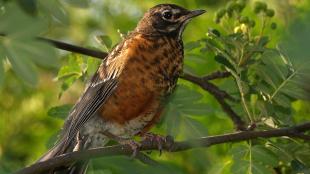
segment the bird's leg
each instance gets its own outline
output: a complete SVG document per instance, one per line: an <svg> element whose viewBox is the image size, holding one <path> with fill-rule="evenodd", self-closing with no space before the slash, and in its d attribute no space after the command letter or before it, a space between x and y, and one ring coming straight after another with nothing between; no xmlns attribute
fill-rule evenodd
<svg viewBox="0 0 310 174"><path fill-rule="evenodd" d="M170 136L164 136L148 132L149 133L145 133L141 135L142 137L142 144L151 143L156 143L158 147L158 149L160 153L161 156L162 152L164 143L165 144L173 144L174 141L172 137Z"/></svg>
<svg viewBox="0 0 310 174"><path fill-rule="evenodd" d="M102 134L115 141L123 145L127 145L130 146L133 152L133 154L131 155L131 159L132 158L136 157L139 151L139 149L141 146L141 144L137 142L130 138L125 138L114 135L107 131L103 131L105 132L101 132Z"/></svg>

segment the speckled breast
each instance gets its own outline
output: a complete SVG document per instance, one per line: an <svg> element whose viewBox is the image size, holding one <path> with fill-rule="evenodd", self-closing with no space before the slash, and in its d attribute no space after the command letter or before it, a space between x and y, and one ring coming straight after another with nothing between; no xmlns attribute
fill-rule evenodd
<svg viewBox="0 0 310 174"><path fill-rule="evenodd" d="M156 37L137 35L125 41L123 48L126 55L120 57L118 61L122 62L122 72L120 73L118 86L115 91L101 109L100 108L101 117L108 122L113 123L109 131L116 135L132 134L133 135L138 133L146 126L150 127L155 121L154 117L159 114L163 101L167 95L171 93L175 87L177 80L182 69L183 61L183 52L182 43L168 37Z"/></svg>

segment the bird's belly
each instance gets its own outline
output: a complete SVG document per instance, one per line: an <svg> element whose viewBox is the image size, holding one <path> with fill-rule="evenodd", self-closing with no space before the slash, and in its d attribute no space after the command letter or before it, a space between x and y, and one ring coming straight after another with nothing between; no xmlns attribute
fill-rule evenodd
<svg viewBox="0 0 310 174"><path fill-rule="evenodd" d="M140 80L136 78L137 79L126 79L126 81L121 82L115 91L99 111L101 117L104 121L109 123L109 132L117 136L125 137L129 137L133 136L138 133L147 125L152 122L154 117L160 108L161 102L160 94L143 84ZM147 80L143 81L146 82Z"/></svg>

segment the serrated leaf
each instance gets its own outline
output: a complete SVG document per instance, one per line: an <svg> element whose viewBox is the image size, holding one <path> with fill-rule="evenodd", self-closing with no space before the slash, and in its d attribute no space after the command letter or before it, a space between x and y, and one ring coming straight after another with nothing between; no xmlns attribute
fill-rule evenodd
<svg viewBox="0 0 310 174"><path fill-rule="evenodd" d="M111 49L112 45L112 41L109 36L105 35L99 35L95 37L97 38L96 39L101 45L105 46L108 51Z"/></svg>
<svg viewBox="0 0 310 174"><path fill-rule="evenodd" d="M49 109L47 115L48 113L48 116L64 119L67 117L73 105L69 104L65 104L67 105L56 106Z"/></svg>

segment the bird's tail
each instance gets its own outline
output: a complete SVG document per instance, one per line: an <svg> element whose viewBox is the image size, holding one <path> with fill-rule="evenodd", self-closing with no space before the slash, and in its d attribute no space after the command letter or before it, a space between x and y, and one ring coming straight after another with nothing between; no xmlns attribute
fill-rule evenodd
<svg viewBox="0 0 310 174"><path fill-rule="evenodd" d="M84 146L80 146L79 143L73 143L66 145L65 141L61 141L58 143L45 154L36 162L42 162L60 155L63 154L79 150L83 150L79 148ZM89 160L85 161L76 162L70 165L64 166L50 170L51 171L46 171L41 174L85 174L87 170Z"/></svg>

